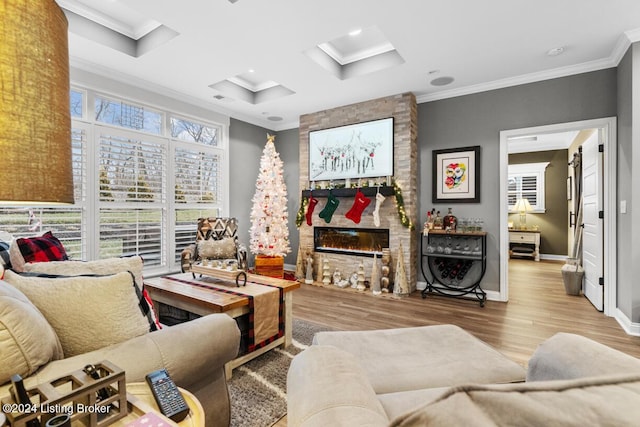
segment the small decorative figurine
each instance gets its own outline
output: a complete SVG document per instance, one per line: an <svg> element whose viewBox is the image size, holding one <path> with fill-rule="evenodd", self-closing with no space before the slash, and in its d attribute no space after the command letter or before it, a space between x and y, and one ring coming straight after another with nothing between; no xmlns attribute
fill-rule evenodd
<svg viewBox="0 0 640 427"><path fill-rule="evenodd" d="M313 284L314 280L313 279L313 258L311 254L307 254L306 263L306 268L305 283L308 284Z"/></svg>
<svg viewBox="0 0 640 427"><path fill-rule="evenodd" d="M365 277L364 266L363 262L360 262L358 269L357 276L357 282L356 289L360 291L364 291L366 289L365 282Z"/></svg>

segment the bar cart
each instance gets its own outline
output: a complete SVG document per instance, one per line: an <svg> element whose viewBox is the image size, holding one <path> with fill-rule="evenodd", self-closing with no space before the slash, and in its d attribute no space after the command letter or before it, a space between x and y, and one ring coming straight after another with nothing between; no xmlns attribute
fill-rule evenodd
<svg viewBox="0 0 640 427"><path fill-rule="evenodd" d="M431 230L427 233L422 233L420 250L421 260L421 269L428 286L422 291L422 297L426 298L428 293L436 292L444 296L457 297L475 296L482 308L486 301L486 292L481 288L480 283L486 271L486 243L487 233L480 231L462 232L438 230ZM427 268L429 275L425 270L425 263Z"/></svg>

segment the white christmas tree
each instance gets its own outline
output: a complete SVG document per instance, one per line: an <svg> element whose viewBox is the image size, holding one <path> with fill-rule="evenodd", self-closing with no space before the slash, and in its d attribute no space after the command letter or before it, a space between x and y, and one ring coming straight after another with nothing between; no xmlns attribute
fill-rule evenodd
<svg viewBox="0 0 640 427"><path fill-rule="evenodd" d="M250 216L251 221L250 236L250 250L255 255L278 256L284 256L291 251L289 240L287 203L287 192L283 174L283 163L275 148L274 142L275 136L267 134L267 142L260 161L260 169L256 184L256 191L253 197L253 205Z"/></svg>

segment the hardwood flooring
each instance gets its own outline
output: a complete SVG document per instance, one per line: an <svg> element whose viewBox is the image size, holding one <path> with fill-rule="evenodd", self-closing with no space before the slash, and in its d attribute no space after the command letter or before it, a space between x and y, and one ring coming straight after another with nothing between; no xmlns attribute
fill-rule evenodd
<svg viewBox="0 0 640 427"><path fill-rule="evenodd" d="M431 294L424 300L417 291L404 299L383 298L339 289L304 285L294 293L293 316L343 330L364 330L405 327L439 324L453 324L458 325L524 366L539 343L558 332L568 332L580 334L640 358L640 337L628 336L616 321L595 310L586 297L566 295L561 276L561 263L550 261L536 262L522 259L509 261L509 303L487 301L484 307L480 307L476 300L454 299Z"/></svg>
<svg viewBox="0 0 640 427"><path fill-rule="evenodd" d="M526 367L528 360L539 343L558 332L567 332L580 334L636 357L640 358L640 338L627 335L617 321L595 310L585 296L570 296L565 293L560 270L563 263L548 261L514 260L509 261L509 303L487 301L485 307L480 307L476 300L454 299L431 294L424 300L418 291L403 300L377 297L340 289L303 285L294 293L293 316L299 318L326 325L339 330L365 330L443 324L456 324L491 345L508 357ZM286 416L273 427L286 427Z"/></svg>

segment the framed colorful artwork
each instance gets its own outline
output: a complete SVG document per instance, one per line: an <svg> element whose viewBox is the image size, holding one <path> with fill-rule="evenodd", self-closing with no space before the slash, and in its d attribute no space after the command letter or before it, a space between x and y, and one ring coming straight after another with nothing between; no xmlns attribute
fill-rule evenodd
<svg viewBox="0 0 640 427"><path fill-rule="evenodd" d="M480 146L473 146L460 148L437 150L433 150L433 180L432 203L480 203Z"/></svg>

